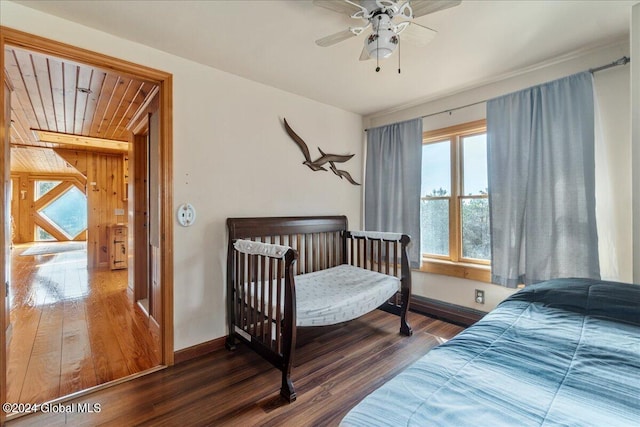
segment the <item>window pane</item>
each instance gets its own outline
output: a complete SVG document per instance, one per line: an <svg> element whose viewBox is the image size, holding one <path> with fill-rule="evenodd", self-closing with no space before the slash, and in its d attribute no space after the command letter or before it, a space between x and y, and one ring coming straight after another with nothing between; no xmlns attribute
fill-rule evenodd
<svg viewBox="0 0 640 427"><path fill-rule="evenodd" d="M46 231L40 227L36 225L36 236L35 240L38 241L55 241L56 239L50 234Z"/></svg>
<svg viewBox="0 0 640 427"><path fill-rule="evenodd" d="M423 144L422 157L422 177L421 196L447 196L451 195L451 173L450 150L450 142L448 140L440 142L427 144Z"/></svg>
<svg viewBox="0 0 640 427"><path fill-rule="evenodd" d="M58 185L61 181L36 181L35 184L35 200L37 200L53 188Z"/></svg>
<svg viewBox="0 0 640 427"><path fill-rule="evenodd" d="M76 237L79 233L86 229L87 225L87 218L86 197L77 187L72 187L61 196L46 207L40 211L48 220L56 225L72 238Z"/></svg>
<svg viewBox="0 0 640 427"><path fill-rule="evenodd" d="M487 198L474 198L472 199L462 199L461 203L462 215L462 256L465 258L473 258L486 260L490 260L491 256L489 229L489 207Z"/></svg>
<svg viewBox="0 0 640 427"><path fill-rule="evenodd" d="M425 200L421 200L421 253L449 256L449 199Z"/></svg>
<svg viewBox="0 0 640 427"><path fill-rule="evenodd" d="M463 191L462 195L479 195L488 193L487 162L486 134L482 134L462 138L463 157L464 161L463 168Z"/></svg>

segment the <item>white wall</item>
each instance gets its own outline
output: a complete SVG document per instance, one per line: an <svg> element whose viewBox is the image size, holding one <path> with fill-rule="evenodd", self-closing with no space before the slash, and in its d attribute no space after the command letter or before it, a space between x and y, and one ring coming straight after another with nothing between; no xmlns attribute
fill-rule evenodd
<svg viewBox="0 0 640 427"><path fill-rule="evenodd" d="M631 227L631 171L629 70L628 66L596 73L595 85L599 98L605 144L597 146L597 202L600 215L610 221L599 221L602 276L608 279L626 281L632 281L632 239L629 231ZM629 56L629 44L627 40L622 40L607 46L578 53L533 67L530 71L518 75L506 76L501 80L430 102L365 117L365 127L373 127L426 115L423 121L424 130L436 129L485 118L485 100L612 62L623 56ZM414 272L412 276L415 294L481 310L488 311L514 291L496 285L452 277L419 272ZM474 289L484 289L486 303L481 305L474 302ZM448 112L447 110L479 102L479 104ZM611 248L617 253L612 256Z"/></svg>
<svg viewBox="0 0 640 427"><path fill-rule="evenodd" d="M640 3L633 5L632 12L631 35L631 50L633 59L631 65L632 109L632 116L633 178L633 192L634 196L633 205L633 217L635 220L633 223L633 281L640 284L640 63L638 62L640 59Z"/></svg>
<svg viewBox="0 0 640 427"><path fill-rule="evenodd" d="M197 211L197 222L190 228L180 227L174 219L174 304L175 350L181 349L226 335L225 324L225 278L226 239L225 218L237 216L331 215L346 214L353 228L360 228L361 190L329 172L313 172L302 164L303 156L281 126L283 116L308 144L313 153L318 145L329 153L355 153L356 159L344 165L357 180L362 176L362 120L361 116L257 83L9 2L2 2L1 25L13 28L172 73L174 78L173 193L175 206L190 201Z"/></svg>

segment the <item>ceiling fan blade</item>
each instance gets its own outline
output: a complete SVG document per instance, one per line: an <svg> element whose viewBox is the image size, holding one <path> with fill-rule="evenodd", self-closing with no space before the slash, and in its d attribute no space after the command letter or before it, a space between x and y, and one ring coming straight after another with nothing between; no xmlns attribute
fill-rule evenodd
<svg viewBox="0 0 640 427"><path fill-rule="evenodd" d="M349 29L344 30L322 38L315 41L318 46L325 47L331 46L352 37L357 36Z"/></svg>
<svg viewBox="0 0 640 427"><path fill-rule="evenodd" d="M433 40L437 34L436 31L424 26L418 24L412 21L405 30L400 34L400 38L402 42L407 42L414 45L421 47L425 46Z"/></svg>
<svg viewBox="0 0 640 427"><path fill-rule="evenodd" d="M411 8L413 11L413 17L415 18L436 12L442 10L457 6L461 3L461 0L411 0L410 3Z"/></svg>
<svg viewBox="0 0 640 427"><path fill-rule="evenodd" d="M367 47L363 47L361 54L359 58L360 61L363 61L371 59L366 48Z"/></svg>
<svg viewBox="0 0 640 427"><path fill-rule="evenodd" d="M343 0L313 0L313 4L336 12L346 14L350 16L355 13L361 10L361 8L355 5L361 4L359 0L350 0L350 3Z"/></svg>

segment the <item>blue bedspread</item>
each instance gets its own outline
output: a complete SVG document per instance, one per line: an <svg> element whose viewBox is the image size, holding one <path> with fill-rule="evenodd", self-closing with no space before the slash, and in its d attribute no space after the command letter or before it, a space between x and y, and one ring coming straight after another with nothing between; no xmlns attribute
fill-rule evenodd
<svg viewBox="0 0 640 427"><path fill-rule="evenodd" d="M640 285L578 279L559 279L530 286L511 296L479 322L448 342L433 350L386 384L368 396L346 415L341 426L553 426L640 426Z"/></svg>

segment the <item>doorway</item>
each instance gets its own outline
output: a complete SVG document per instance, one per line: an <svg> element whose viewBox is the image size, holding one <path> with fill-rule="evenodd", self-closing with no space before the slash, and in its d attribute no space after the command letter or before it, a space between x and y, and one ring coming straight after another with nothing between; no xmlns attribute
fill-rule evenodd
<svg viewBox="0 0 640 427"><path fill-rule="evenodd" d="M3 27L0 27L0 46L4 54L6 47L13 47L82 64L86 64L97 69L109 70L126 77L154 82L158 89L157 99L158 109L158 150L159 156L157 181L159 209L157 223L161 238L158 242L156 263L152 266L157 270L158 290L159 300L157 304L158 314L156 320L160 345L159 364L164 366L173 364L173 323L172 278L173 274L172 257L172 225L171 216L172 196L171 192L172 134L171 112L172 98L172 78L170 74L78 48ZM9 174L9 148L12 143L10 133L12 123L5 113L0 123L3 130L0 143L3 152L2 171L4 190L2 194L2 223L7 224L10 217L11 188ZM1 264L0 271L5 281L11 280L8 267L11 256L10 244L11 230L5 226L0 233L0 241L5 243L0 251ZM0 349L0 400L6 401L7 348L3 345ZM134 255L129 257L131 271L137 271L141 268L148 269L150 265L146 261L138 259ZM3 84L0 90L0 98L5 106L9 100L11 87ZM7 343L7 328L12 326L6 320L0 331L0 342ZM125 209L132 225L136 216L133 204L128 202ZM130 233L134 248L148 243L136 240L140 234L135 229ZM3 303L0 307L0 319L7 319L7 305ZM100 245L94 252L94 259L105 259ZM4 301L8 301L7 292L8 286L3 286L0 295ZM132 288L136 283L131 281L135 274L128 274L126 280ZM93 182L88 178L86 187L89 194ZM3 53L1 62L3 71L6 66ZM87 244L92 242L90 237ZM134 186L128 185L128 189ZM4 412L0 417L4 418Z"/></svg>

